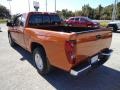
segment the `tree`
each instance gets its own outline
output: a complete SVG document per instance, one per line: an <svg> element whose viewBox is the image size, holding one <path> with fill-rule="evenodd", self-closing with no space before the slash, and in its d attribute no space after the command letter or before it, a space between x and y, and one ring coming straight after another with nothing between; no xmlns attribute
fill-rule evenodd
<svg viewBox="0 0 120 90"><path fill-rule="evenodd" d="M118 14L117 12L118 18L120 21L120 1L117 5L118 9L117 10Z"/></svg>
<svg viewBox="0 0 120 90"><path fill-rule="evenodd" d="M89 5L88 3L88 5L84 5L82 8L82 15L87 17L92 18L94 17L94 9L92 9Z"/></svg>
<svg viewBox="0 0 120 90"><path fill-rule="evenodd" d="M100 4L96 10L97 12L97 19L99 19L100 21L102 13L103 9L103 8Z"/></svg>
<svg viewBox="0 0 120 90"><path fill-rule="evenodd" d="M63 11L57 11L58 14L64 19L66 19L70 17L75 16L75 12L74 14L73 12L66 9L61 10Z"/></svg>
<svg viewBox="0 0 120 90"><path fill-rule="evenodd" d="M85 5L82 7L82 10L78 10L74 12L70 11L66 9L64 9L61 11L57 11L58 14L64 19L74 16L84 16L88 17L92 19L97 19L98 20L102 19L106 20L104 19L109 20L111 20L112 16L113 6L113 4L109 5L105 7L103 7L100 5L96 8L95 9L89 6L89 4ZM117 16L118 14L118 19L120 19L120 1L117 5L118 11Z"/></svg>
<svg viewBox="0 0 120 90"><path fill-rule="evenodd" d="M5 7L1 5L0 6L0 18L3 18L1 19L6 18L10 18L11 15L10 14L9 10Z"/></svg>

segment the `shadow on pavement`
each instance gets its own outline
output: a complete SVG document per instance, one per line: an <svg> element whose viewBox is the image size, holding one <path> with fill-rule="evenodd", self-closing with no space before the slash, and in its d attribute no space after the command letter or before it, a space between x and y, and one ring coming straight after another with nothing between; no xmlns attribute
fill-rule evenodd
<svg viewBox="0 0 120 90"><path fill-rule="evenodd" d="M120 72L111 68L104 66L100 66L102 67L98 68L93 71L82 75L82 73L80 76L76 77L76 78L68 74L68 73L61 70L56 69L51 73L47 76L42 77L47 80L50 84L58 90L82 90L80 89L85 90L120 90ZM34 61L32 59L32 55L20 47L18 45L17 47L13 49L17 50L23 57L20 60L22 61L27 60L31 65L35 67Z"/></svg>

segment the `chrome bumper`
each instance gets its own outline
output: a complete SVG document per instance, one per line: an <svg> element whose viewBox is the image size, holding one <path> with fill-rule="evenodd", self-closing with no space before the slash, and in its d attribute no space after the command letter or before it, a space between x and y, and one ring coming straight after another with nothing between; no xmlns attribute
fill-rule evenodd
<svg viewBox="0 0 120 90"><path fill-rule="evenodd" d="M79 70L70 69L72 70L70 70L70 74L74 76L77 76L82 72L90 69L95 66L94 65L98 66L97 67L105 63L109 58L111 56L112 50L108 50L110 51L100 53L99 56L104 57L104 61L102 60L103 58L99 59L97 63L91 64L90 64Z"/></svg>

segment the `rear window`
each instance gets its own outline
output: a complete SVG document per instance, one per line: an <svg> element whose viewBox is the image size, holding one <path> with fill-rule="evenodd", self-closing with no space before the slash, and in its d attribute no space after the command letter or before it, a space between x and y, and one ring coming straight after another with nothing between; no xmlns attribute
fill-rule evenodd
<svg viewBox="0 0 120 90"><path fill-rule="evenodd" d="M87 22L87 20L83 18L81 18L80 21L83 22Z"/></svg>
<svg viewBox="0 0 120 90"><path fill-rule="evenodd" d="M60 17L57 15L41 14L34 14L30 16L29 21L29 26L36 26L43 25L47 25L54 24L62 22L61 21Z"/></svg>
<svg viewBox="0 0 120 90"><path fill-rule="evenodd" d="M29 19L29 25L33 25L42 24L42 15L40 14L33 14L35 15L31 15Z"/></svg>
<svg viewBox="0 0 120 90"><path fill-rule="evenodd" d="M79 21L79 18L75 18L75 21Z"/></svg>
<svg viewBox="0 0 120 90"><path fill-rule="evenodd" d="M74 20L74 18L70 18L69 20Z"/></svg>
<svg viewBox="0 0 120 90"><path fill-rule="evenodd" d="M59 16L57 15L50 15L51 23L57 23L61 22L61 20Z"/></svg>
<svg viewBox="0 0 120 90"><path fill-rule="evenodd" d="M50 16L48 15L43 15L43 24L49 24L50 22Z"/></svg>

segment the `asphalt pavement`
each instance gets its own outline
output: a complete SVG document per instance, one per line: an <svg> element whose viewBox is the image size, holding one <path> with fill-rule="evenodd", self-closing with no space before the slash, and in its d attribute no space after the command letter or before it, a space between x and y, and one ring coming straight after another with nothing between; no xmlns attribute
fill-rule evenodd
<svg viewBox="0 0 120 90"><path fill-rule="evenodd" d="M20 47L18 46L14 48L10 47L7 36L7 27L4 25L6 24L0 24L0 25L2 32L0 32L0 90L57 90L55 89L60 90L120 90L120 31L116 32L118 33L113 33L113 38L111 48L113 51L111 58L102 66L91 72L80 75L76 78L72 76L68 73L58 69L53 70L48 76L42 76L36 71L34 63L32 59L32 55Z"/></svg>

